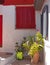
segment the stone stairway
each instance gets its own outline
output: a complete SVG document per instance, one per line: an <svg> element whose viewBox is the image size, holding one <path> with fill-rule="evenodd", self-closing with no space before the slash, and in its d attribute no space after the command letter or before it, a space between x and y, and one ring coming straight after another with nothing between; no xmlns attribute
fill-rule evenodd
<svg viewBox="0 0 50 65"><path fill-rule="evenodd" d="M0 65L6 65L10 64L16 60L15 57L15 52L14 54L12 53L6 53L8 52L4 53L6 52L0 52Z"/></svg>

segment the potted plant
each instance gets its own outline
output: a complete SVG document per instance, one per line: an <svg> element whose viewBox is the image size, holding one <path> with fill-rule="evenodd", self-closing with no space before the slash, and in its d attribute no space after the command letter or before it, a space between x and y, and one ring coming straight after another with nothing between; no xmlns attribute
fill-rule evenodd
<svg viewBox="0 0 50 65"><path fill-rule="evenodd" d="M18 45L18 42L16 42L16 47L15 45L16 49L15 47L16 53L16 59L21 60L23 59L23 56L22 47Z"/></svg>
<svg viewBox="0 0 50 65"><path fill-rule="evenodd" d="M17 52L16 53L16 59L21 60L23 59L23 53L20 47L19 47Z"/></svg>
<svg viewBox="0 0 50 65"><path fill-rule="evenodd" d="M44 48L44 41L42 36L40 32L37 32L35 35L33 44L32 44L28 53L28 54L31 58L31 62L36 63L38 63L40 56L39 52Z"/></svg>
<svg viewBox="0 0 50 65"><path fill-rule="evenodd" d="M44 48L44 41L41 33L38 31L34 36L30 36L25 38L25 36L23 41L24 42L22 42L20 47L19 48L17 44L16 48L17 46L16 50L17 49L16 57L19 59L22 59L25 53L29 56L31 57L31 62L36 63L38 63L40 56L39 52Z"/></svg>
<svg viewBox="0 0 50 65"><path fill-rule="evenodd" d="M39 31L33 36L29 36L27 40L28 41L26 41L23 43L22 44L23 49L27 50L25 51L24 52L28 51L27 52L27 53L31 58L31 62L38 63L40 56L39 52L44 48L44 41L41 33Z"/></svg>

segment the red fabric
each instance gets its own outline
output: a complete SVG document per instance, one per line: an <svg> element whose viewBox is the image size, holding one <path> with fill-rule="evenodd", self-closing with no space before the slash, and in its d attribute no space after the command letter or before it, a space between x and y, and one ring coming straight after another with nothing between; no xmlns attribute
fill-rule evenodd
<svg viewBox="0 0 50 65"><path fill-rule="evenodd" d="M34 0L5 0L4 5L15 5L20 4L18 5L23 4L33 4L34 2Z"/></svg>
<svg viewBox="0 0 50 65"><path fill-rule="evenodd" d="M35 11L34 7L17 7L16 10L16 28L23 28L21 29L26 28L24 29L31 28L35 28L36 27L35 24Z"/></svg>
<svg viewBox="0 0 50 65"><path fill-rule="evenodd" d="M2 15L0 15L0 48L2 45Z"/></svg>

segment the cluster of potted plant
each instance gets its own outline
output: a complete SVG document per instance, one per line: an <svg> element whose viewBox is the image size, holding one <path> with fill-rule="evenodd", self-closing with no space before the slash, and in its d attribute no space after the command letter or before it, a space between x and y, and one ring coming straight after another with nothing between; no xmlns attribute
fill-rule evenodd
<svg viewBox="0 0 50 65"><path fill-rule="evenodd" d="M27 41L26 38L24 42L22 42L21 47L22 48L22 54L25 54L23 52L26 52L27 50L27 54L31 57L31 62L38 63L40 57L39 53L44 47L44 41L41 33L39 31L33 36L31 36L27 37ZM20 54L19 53L19 55L20 55Z"/></svg>

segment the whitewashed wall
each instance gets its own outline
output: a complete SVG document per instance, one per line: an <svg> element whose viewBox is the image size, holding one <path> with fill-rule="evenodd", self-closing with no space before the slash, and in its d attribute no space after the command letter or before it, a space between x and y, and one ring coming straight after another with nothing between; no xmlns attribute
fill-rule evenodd
<svg viewBox="0 0 50 65"><path fill-rule="evenodd" d="M34 35L36 31L37 30L31 29L22 29L24 30L20 29L15 29L15 6L4 6L0 5L0 14L4 15L3 16L3 45L1 49L0 47L0 51L4 51L8 52L6 51L10 52L14 52L15 46L16 41L17 42L21 43L22 38L25 36ZM40 29L38 28L40 28L39 24L40 25L39 21L40 23L40 19L39 14L40 13L36 12L36 28ZM38 17L38 18L37 19L37 17Z"/></svg>
<svg viewBox="0 0 50 65"><path fill-rule="evenodd" d="M48 28L49 28L48 31L48 37L50 42L50 0L48 0L48 23L49 21Z"/></svg>
<svg viewBox="0 0 50 65"><path fill-rule="evenodd" d="M36 29L40 31L41 31L41 15L40 11L36 11Z"/></svg>

